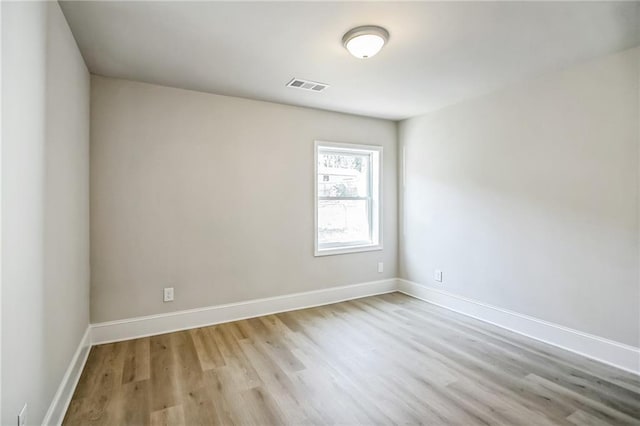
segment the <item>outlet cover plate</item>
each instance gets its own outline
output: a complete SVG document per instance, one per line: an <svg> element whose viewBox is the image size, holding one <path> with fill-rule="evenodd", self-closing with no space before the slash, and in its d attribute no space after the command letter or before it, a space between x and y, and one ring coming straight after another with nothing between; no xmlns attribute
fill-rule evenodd
<svg viewBox="0 0 640 426"><path fill-rule="evenodd" d="M170 288L164 288L163 295L163 301L166 302L172 302L174 299L174 288L172 287L168 287Z"/></svg>

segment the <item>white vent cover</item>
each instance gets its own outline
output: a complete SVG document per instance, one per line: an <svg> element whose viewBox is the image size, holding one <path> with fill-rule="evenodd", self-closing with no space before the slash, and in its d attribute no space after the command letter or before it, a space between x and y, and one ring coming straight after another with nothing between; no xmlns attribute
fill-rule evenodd
<svg viewBox="0 0 640 426"><path fill-rule="evenodd" d="M293 78L292 80L288 82L286 86L289 87L305 90L315 92L320 92L326 89L330 85L326 84L297 78Z"/></svg>

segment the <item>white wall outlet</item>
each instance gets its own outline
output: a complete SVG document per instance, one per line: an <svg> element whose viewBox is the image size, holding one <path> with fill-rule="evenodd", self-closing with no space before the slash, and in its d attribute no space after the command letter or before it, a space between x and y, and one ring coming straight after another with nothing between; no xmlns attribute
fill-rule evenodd
<svg viewBox="0 0 640 426"><path fill-rule="evenodd" d="M172 287L168 287L170 288L164 288L164 294L163 292L164 298L164 302L170 302L174 301L174 288Z"/></svg>
<svg viewBox="0 0 640 426"><path fill-rule="evenodd" d="M25 426L26 424L27 406L26 402L18 415L18 426Z"/></svg>
<svg viewBox="0 0 640 426"><path fill-rule="evenodd" d="M443 280L443 274L441 270L435 270L434 275L434 277L435 281L440 282L444 281Z"/></svg>
<svg viewBox="0 0 640 426"><path fill-rule="evenodd" d="M382 262L378 262L378 273L380 273L384 272L384 263Z"/></svg>

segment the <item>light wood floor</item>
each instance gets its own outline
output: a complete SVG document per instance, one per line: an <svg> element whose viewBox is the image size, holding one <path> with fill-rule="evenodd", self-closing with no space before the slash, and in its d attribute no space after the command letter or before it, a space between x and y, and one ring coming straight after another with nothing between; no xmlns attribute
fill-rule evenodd
<svg viewBox="0 0 640 426"><path fill-rule="evenodd" d="M640 424L640 378L403 295L395 293L321 307L94 347L65 418L64 425L129 425L290 424L498 424L521 425L568 424Z"/></svg>

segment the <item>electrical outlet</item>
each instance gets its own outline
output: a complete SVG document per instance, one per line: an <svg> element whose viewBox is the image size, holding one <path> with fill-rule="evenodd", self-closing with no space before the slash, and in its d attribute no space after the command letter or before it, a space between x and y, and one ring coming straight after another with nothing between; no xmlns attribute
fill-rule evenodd
<svg viewBox="0 0 640 426"><path fill-rule="evenodd" d="M380 273L384 272L384 263L382 262L378 262L378 273Z"/></svg>
<svg viewBox="0 0 640 426"><path fill-rule="evenodd" d="M18 419L17 417L18 422L18 426L26 426L27 404L25 403L22 409L18 415Z"/></svg>
<svg viewBox="0 0 640 426"><path fill-rule="evenodd" d="M163 292L164 298L164 302L170 302L174 301L174 288L172 287L168 288L164 288L164 294Z"/></svg>
<svg viewBox="0 0 640 426"><path fill-rule="evenodd" d="M434 275L434 277L435 281L440 282L444 281L443 280L443 274L441 270L435 270Z"/></svg>

